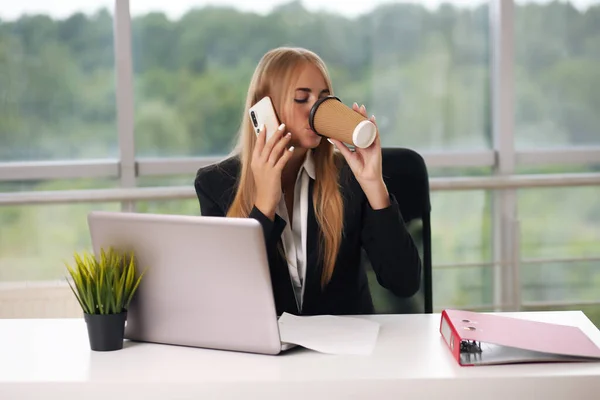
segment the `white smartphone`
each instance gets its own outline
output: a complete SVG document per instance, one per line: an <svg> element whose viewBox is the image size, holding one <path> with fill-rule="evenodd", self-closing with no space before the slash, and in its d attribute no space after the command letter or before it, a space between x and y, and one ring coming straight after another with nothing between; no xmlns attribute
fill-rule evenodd
<svg viewBox="0 0 600 400"><path fill-rule="evenodd" d="M271 99L268 96L263 98L255 104L249 109L250 119L257 136L260 131L260 129L264 124L266 127L266 134L267 132L266 140L268 140L276 131L279 128L280 124L273 106Z"/></svg>

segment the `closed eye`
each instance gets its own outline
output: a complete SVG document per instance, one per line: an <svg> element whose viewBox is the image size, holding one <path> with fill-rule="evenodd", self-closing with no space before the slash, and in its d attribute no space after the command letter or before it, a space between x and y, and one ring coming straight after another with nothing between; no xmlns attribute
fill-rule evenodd
<svg viewBox="0 0 600 400"><path fill-rule="evenodd" d="M309 96L305 97L302 97L294 98L294 102L301 104L302 103L306 103L309 99L311 92L312 94L312 90L309 88L301 87L296 89L296 95L300 95L305 94L309 95ZM327 88L324 89L319 92L319 98L322 98L327 96L330 95L330 90Z"/></svg>

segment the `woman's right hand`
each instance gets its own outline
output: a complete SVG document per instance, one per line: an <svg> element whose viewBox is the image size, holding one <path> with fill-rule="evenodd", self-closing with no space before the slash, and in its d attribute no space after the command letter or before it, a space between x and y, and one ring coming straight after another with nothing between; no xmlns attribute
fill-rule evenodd
<svg viewBox="0 0 600 400"><path fill-rule="evenodd" d="M287 145L291 137L291 133L283 134L285 128L285 124L281 124L276 132L265 143L266 133L266 126L262 127L258 135L256 144L253 151L251 166L256 188L255 207L271 220L275 219L275 211L281 198L281 180L282 170L292 155L293 147L287 148Z"/></svg>

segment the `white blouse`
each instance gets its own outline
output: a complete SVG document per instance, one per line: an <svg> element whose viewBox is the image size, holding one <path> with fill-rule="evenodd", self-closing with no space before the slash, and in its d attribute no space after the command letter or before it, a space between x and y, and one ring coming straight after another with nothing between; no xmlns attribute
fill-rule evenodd
<svg viewBox="0 0 600 400"><path fill-rule="evenodd" d="M275 212L287 222L282 234L282 240L287 260L289 272L299 312L302 308L306 273L306 258L307 226L309 179L315 179L315 168L311 150L308 150L305 160L298 173L296 180L294 192L294 200L293 221L290 222L283 192L280 201Z"/></svg>

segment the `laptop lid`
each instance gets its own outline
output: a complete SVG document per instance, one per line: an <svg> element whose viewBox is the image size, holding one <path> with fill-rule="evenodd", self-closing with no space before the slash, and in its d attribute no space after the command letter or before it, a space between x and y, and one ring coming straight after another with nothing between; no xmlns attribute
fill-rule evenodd
<svg viewBox="0 0 600 400"><path fill-rule="evenodd" d="M94 253L99 254L101 248L112 247L116 250L135 253L139 270L148 269L128 310L125 337L131 340L268 354L280 353L281 344L262 227L258 221L248 218L231 218L94 211L87 216Z"/></svg>

